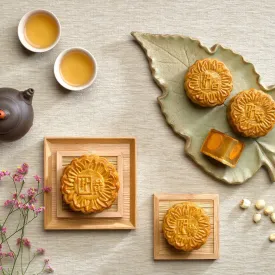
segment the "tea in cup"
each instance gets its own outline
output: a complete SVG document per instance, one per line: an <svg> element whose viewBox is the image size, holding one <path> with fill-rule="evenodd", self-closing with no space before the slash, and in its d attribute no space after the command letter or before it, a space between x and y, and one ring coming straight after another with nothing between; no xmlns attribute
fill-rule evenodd
<svg viewBox="0 0 275 275"><path fill-rule="evenodd" d="M55 64L54 69L55 76L58 82L65 88L71 90L77 91L85 89L89 87L93 83L95 78L96 78L97 68L96 62L94 58L90 52L82 48L71 48L64 51L57 57Z"/></svg>
<svg viewBox="0 0 275 275"><path fill-rule="evenodd" d="M52 12L45 10L34 10L24 15L19 24L18 29L18 35L21 42L24 47L31 51L36 52L44 52L49 50L53 48L58 42L60 38L60 33L61 31L60 24L57 18Z"/></svg>

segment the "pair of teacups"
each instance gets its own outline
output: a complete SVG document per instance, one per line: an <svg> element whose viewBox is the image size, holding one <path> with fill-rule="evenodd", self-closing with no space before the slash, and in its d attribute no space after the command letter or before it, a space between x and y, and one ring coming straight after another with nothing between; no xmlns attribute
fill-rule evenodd
<svg viewBox="0 0 275 275"><path fill-rule="evenodd" d="M55 14L46 10L40 9L38 10L34 10L27 13L22 17L18 26L18 36L20 41L24 47L30 51L38 53L46 52L52 49L56 46L60 39L61 35L61 26L59 21ZM79 47L76 47L67 49L60 53L55 62L54 67L54 74L56 79L60 85L69 90L76 91L83 90L91 86L94 81L96 77L97 71L97 66L96 61L92 54L87 50L83 48ZM94 66L94 73L89 82L85 83L84 85L76 86L71 85L64 80L60 71L60 68L63 57L72 51L80 51L87 55L91 60ZM56 39L53 44L48 47L44 48L37 48L31 45L26 38L25 33L25 27L27 22L30 17L39 13L44 13L53 18L58 26L58 35Z"/></svg>

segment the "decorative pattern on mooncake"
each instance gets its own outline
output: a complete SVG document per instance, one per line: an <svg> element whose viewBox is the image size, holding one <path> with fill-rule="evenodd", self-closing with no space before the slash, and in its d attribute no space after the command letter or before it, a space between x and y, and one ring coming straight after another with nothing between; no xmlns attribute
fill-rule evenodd
<svg viewBox="0 0 275 275"><path fill-rule="evenodd" d="M207 58L200 60L196 61L189 69L185 77L185 82L184 84L187 95L191 101L203 107L212 107L223 104L226 99L230 94L232 90L233 86L232 76L225 64L218 60L214 59Z"/></svg>
<svg viewBox="0 0 275 275"><path fill-rule="evenodd" d="M259 90L253 89L249 89L241 92L231 99L227 112L227 116L229 123L235 132L243 136L248 137L256 138L257 137L264 136L273 129L275 122L275 103L271 96Z"/></svg>
<svg viewBox="0 0 275 275"><path fill-rule="evenodd" d="M63 195L63 200L70 205L71 209L75 211L80 211L86 214L103 211L111 206L117 197L118 191L120 186L118 174L113 164L112 164L105 158L94 155L89 156L85 155L84 156L73 159L71 163L65 168L61 181L61 191Z"/></svg>
<svg viewBox="0 0 275 275"><path fill-rule="evenodd" d="M210 220L202 208L198 207L194 204L190 202L185 202L183 203L175 204L168 210L164 218L163 223L163 230L164 236L170 245L174 246L176 249L186 251L186 252L198 249L204 244L206 243L207 239L210 234L211 230Z"/></svg>

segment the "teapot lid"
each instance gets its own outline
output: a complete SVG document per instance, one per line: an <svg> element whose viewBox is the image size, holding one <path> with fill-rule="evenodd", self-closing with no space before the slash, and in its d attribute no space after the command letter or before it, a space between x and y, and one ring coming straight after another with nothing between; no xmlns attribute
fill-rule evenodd
<svg viewBox="0 0 275 275"><path fill-rule="evenodd" d="M2 134L6 134L13 129L19 124L21 116L21 113L20 108L16 101L10 97L1 96L0 105L0 135Z"/></svg>

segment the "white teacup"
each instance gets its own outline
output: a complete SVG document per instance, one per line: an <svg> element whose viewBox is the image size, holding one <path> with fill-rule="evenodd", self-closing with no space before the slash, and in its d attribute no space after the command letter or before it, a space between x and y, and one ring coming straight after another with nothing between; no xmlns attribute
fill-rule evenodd
<svg viewBox="0 0 275 275"><path fill-rule="evenodd" d="M96 77L97 73L97 64L95 59L93 55L87 50L83 48L79 47L73 47L75 48L71 48L67 49L60 53L55 62L54 67L54 74L56 79L59 83L60 85L69 90L74 91L80 91L85 89L91 86L93 83ZM64 56L70 52L71 51L80 51L84 53L89 57L92 62L94 66L94 72L92 77L89 82L88 82L84 85L79 86L75 86L71 85L64 80L61 73L60 68L61 63Z"/></svg>
<svg viewBox="0 0 275 275"><path fill-rule="evenodd" d="M29 12L24 15L20 21L18 27L18 36L20 41L25 48L33 52L45 52L50 50L55 47L58 42L59 42L61 34L61 27L60 23L58 19L52 12L45 10L41 9L37 9ZM52 17L56 22L58 27L58 35L54 43L49 46L50 47L42 48L37 48L31 45L26 38L25 33L25 27L26 23L30 17L37 13L45 13Z"/></svg>

